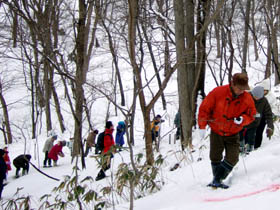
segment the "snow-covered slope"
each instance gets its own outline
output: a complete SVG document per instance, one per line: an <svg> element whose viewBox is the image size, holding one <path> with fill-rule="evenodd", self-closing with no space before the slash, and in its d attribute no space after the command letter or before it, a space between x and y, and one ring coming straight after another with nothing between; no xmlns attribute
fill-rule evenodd
<svg viewBox="0 0 280 210"><path fill-rule="evenodd" d="M220 189L216 190L211 189L205 186L211 181L212 177L210 162L208 157L209 149L209 139L204 140L203 145L200 150L197 145L202 145L198 137L200 135L194 131L196 151L192 153L187 152L181 153L179 141L169 143L168 135L162 139L160 153L165 157L165 161L162 167L162 179L165 183L161 191L147 196L141 199L135 201L134 210L141 210L149 209L158 210L201 210L206 209L225 210L237 210L247 209L262 210L266 209L271 210L278 209L280 192L277 188L272 188L271 185L280 184L280 156L279 123L275 123L275 133L271 141L264 137L262 147L245 157L240 157L239 162L232 173L225 182L230 185L230 189L224 190ZM35 207L38 204L36 200L42 195L50 193L53 188L60 183L41 174L31 166L29 175L14 179L15 167L9 172L8 179L9 184L4 188L2 201L13 198L17 188L24 188L20 191L20 195L32 195ZM69 149L65 147L64 150L66 157L59 159L59 166L51 168L42 168L40 169L49 175L62 180L64 176L72 174L72 167L70 153ZM45 137L40 137L38 141L39 148L35 146L35 142L30 143L27 149L33 157L32 162L37 166L42 165L43 157L43 152L41 152ZM81 177L90 176L95 177L98 171L96 159L89 157L86 160L87 168L81 171ZM112 171L107 171L107 175L114 174L118 166L121 162L130 160L128 151L123 151L120 153L116 154L112 162ZM23 151L23 144L17 143L9 148L11 160ZM97 191L108 184L112 179L108 178L101 181L92 183L91 187ZM144 140L138 139L134 148L135 153L143 152ZM129 209L129 204L123 201L115 207L116 210ZM171 167L180 162L179 168L173 171L169 171ZM203 160L198 161L199 157Z"/></svg>

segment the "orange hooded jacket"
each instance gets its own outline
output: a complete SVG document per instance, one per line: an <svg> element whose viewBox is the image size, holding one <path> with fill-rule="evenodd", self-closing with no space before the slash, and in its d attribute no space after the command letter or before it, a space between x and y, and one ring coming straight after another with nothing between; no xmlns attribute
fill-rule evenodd
<svg viewBox="0 0 280 210"><path fill-rule="evenodd" d="M251 95L246 91L242 94L236 97L234 97L230 88L230 85L225 85L214 88L206 97L201 104L199 109L198 120L198 124L200 129L205 129L207 124L210 126L212 131L219 135L224 136L231 136L236 134L241 131L243 127L251 123L254 119L256 112L254 101ZM240 125L234 124L234 118L238 117L243 116L243 121Z"/></svg>

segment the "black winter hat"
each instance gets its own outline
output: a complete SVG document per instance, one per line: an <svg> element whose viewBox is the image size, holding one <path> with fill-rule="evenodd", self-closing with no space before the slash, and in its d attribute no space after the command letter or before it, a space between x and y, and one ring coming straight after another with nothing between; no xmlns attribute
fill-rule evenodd
<svg viewBox="0 0 280 210"><path fill-rule="evenodd" d="M157 114L159 115L156 115L155 119L160 120L161 119L161 115Z"/></svg>
<svg viewBox="0 0 280 210"><path fill-rule="evenodd" d="M2 157L5 153L6 152L2 149L0 149L0 156Z"/></svg>
<svg viewBox="0 0 280 210"><path fill-rule="evenodd" d="M112 127L113 125L111 121L107 121L106 124L105 128L106 127L108 129L110 129L111 125Z"/></svg>
<svg viewBox="0 0 280 210"><path fill-rule="evenodd" d="M31 156L32 155L27 154L26 153L25 158L27 158L30 162Z"/></svg>
<svg viewBox="0 0 280 210"><path fill-rule="evenodd" d="M61 140L61 145L64 146L66 146L66 141L64 139L62 142Z"/></svg>

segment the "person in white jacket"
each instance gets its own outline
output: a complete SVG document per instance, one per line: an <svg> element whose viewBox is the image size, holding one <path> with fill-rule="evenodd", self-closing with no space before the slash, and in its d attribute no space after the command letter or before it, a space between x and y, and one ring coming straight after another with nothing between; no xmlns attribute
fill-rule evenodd
<svg viewBox="0 0 280 210"><path fill-rule="evenodd" d="M52 136L47 139L45 143L43 149L44 154L45 152L45 158L43 164L44 169L46 166L47 168L47 164L48 162L48 166L51 167L52 167L51 163L51 159L49 157L48 159L48 154L53 146L54 142L57 138L57 136L58 135L54 134Z"/></svg>
<svg viewBox="0 0 280 210"><path fill-rule="evenodd" d="M271 88L271 83L270 78L266 78L268 79L264 79L262 82L258 83L258 86L262 86L264 89L264 95L268 101L271 107L272 112L274 116L279 116L279 110L276 98L274 94L272 93ZM257 129L256 134L255 143L254 148L256 149L260 147L262 143L263 136L263 132L267 123L266 124L266 120L264 116L262 116L261 121Z"/></svg>

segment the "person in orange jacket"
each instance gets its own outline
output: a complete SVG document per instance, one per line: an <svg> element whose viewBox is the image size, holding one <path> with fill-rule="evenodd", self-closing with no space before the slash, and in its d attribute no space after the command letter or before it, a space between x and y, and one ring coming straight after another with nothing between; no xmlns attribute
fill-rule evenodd
<svg viewBox="0 0 280 210"><path fill-rule="evenodd" d="M159 135L160 129L160 124L165 121L161 119L161 115L157 114L159 115L156 115L156 116L151 123L152 140L154 142Z"/></svg>
<svg viewBox="0 0 280 210"><path fill-rule="evenodd" d="M239 155L239 133L244 127L252 122L256 113L255 105L252 96L244 90L249 90L247 73L237 73L233 75L230 84L214 88L205 98L200 105L198 117L198 123L200 135L202 139L205 137L206 130L206 126L209 125L211 129L210 140L210 157L213 175L213 181L208 186L212 187L227 188L229 187L221 182L226 178L238 161ZM223 158L223 153L225 150L225 155Z"/></svg>

